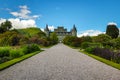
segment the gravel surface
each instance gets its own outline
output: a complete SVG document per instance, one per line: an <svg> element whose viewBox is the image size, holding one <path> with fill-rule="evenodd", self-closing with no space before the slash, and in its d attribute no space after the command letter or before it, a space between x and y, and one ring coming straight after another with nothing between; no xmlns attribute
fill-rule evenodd
<svg viewBox="0 0 120 80"><path fill-rule="evenodd" d="M41 52L41 53L34 56L28 59L14 65L2 71L0 71L0 80L120 80L120 70L118 70L109 66L83 54L79 52L77 51L79 50L72 49L62 44L60 44L53 46L54 47L48 49L45 51Z"/></svg>

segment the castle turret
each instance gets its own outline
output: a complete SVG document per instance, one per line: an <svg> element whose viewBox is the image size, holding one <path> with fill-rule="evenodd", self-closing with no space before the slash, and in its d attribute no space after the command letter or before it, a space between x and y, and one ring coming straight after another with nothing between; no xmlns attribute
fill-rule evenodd
<svg viewBox="0 0 120 80"><path fill-rule="evenodd" d="M45 32L47 37L51 36L50 35L50 31L47 24L46 23L46 28L44 29L44 33Z"/></svg>
<svg viewBox="0 0 120 80"><path fill-rule="evenodd" d="M77 30L75 26L75 23L73 26L73 29L71 30L72 36L77 36Z"/></svg>

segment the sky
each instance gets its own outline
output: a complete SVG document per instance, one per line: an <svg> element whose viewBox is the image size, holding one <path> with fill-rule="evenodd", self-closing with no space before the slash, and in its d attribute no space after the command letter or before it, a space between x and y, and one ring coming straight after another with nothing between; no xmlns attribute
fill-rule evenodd
<svg viewBox="0 0 120 80"><path fill-rule="evenodd" d="M74 23L76 25L78 36L88 35L92 36L103 33L106 31L106 28L109 23L113 23L117 24L117 27L120 28L120 0L0 0L0 23L4 22L6 19L12 22L13 27L16 28L25 28L33 26L31 27L37 27L43 30L45 27L47 23L52 31L53 29L58 27L59 26L63 26L68 29L69 32L73 27Z"/></svg>

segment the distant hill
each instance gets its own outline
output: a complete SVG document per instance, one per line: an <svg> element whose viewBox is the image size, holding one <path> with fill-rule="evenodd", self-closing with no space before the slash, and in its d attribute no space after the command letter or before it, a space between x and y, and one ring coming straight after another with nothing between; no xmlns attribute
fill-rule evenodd
<svg viewBox="0 0 120 80"><path fill-rule="evenodd" d="M43 33L44 34L44 32L43 32L38 28L30 27L32 28L19 29L17 29L18 32L28 37L31 37L39 33Z"/></svg>

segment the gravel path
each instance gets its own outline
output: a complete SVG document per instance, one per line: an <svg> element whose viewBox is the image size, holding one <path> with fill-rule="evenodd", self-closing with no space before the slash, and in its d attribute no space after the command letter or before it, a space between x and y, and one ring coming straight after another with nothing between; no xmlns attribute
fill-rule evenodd
<svg viewBox="0 0 120 80"><path fill-rule="evenodd" d="M6 69L2 71L0 71L0 80L120 80L120 70L118 70L96 60L81 53L74 49L72 49L62 44L58 44L53 47L30 58L21 62Z"/></svg>

